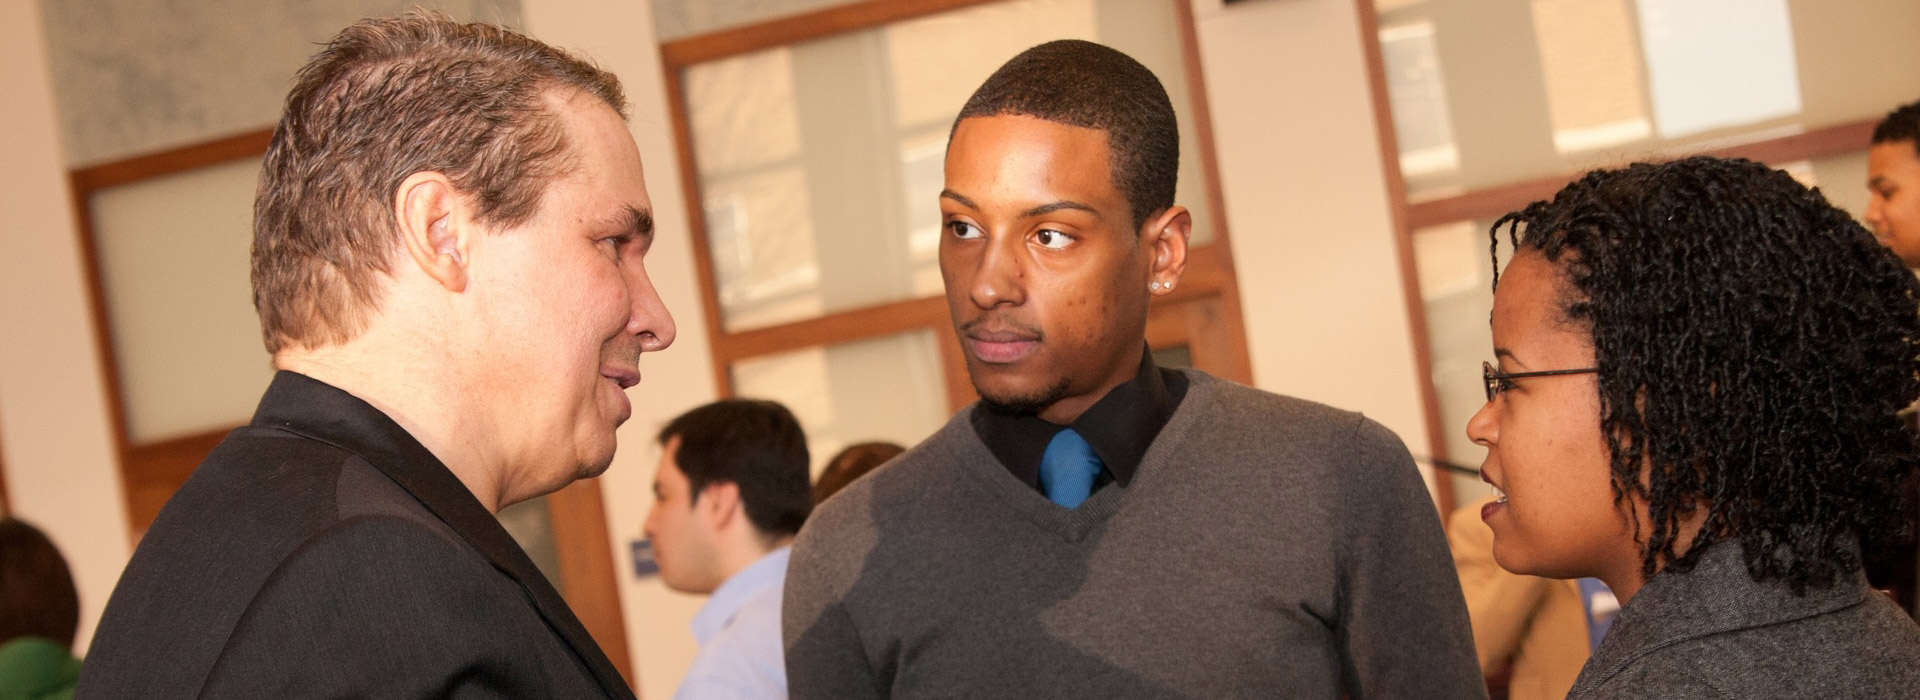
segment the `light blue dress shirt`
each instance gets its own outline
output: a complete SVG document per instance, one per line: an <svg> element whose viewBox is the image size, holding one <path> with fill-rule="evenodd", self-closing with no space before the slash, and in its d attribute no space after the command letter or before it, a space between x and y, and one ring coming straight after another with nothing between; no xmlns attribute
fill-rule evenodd
<svg viewBox="0 0 1920 700"><path fill-rule="evenodd" d="M679 700L784 700L787 696L781 621L781 604L790 548L781 546L724 581L694 618L691 627L700 649L674 697Z"/></svg>

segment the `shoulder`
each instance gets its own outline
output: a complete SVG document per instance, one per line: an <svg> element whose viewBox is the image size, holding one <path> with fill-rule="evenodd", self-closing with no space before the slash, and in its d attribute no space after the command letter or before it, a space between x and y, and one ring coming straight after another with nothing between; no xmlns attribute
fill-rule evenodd
<svg viewBox="0 0 1920 700"><path fill-rule="evenodd" d="M1342 474L1370 477L1382 470L1402 471L1411 466L1411 458L1400 438L1381 424L1361 414L1294 397L1277 394L1219 379L1201 372L1185 370L1192 383L1186 401L1197 401L1196 414L1186 418L1195 437L1212 453L1305 465L1323 465ZM1176 411L1175 422L1184 418Z"/></svg>
<svg viewBox="0 0 1920 700"><path fill-rule="evenodd" d="M683 680L676 697L693 698L784 698L785 682L780 603L781 589L773 587L753 597L739 611L731 622L701 647Z"/></svg>
<svg viewBox="0 0 1920 700"><path fill-rule="evenodd" d="M1713 676L1717 676L1711 668L1699 668L1674 658L1650 657L1623 669L1604 682L1582 693L1578 688L1568 696L1569 700L1639 700L1643 698L1660 698L1664 700L1731 700L1739 696L1720 684Z"/></svg>

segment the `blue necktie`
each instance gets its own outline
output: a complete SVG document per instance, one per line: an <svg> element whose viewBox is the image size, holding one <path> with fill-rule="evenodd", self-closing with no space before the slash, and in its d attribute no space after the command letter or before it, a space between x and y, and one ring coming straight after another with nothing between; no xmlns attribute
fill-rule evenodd
<svg viewBox="0 0 1920 700"><path fill-rule="evenodd" d="M1043 455L1040 472L1040 482L1043 491L1050 500L1069 509L1075 508L1087 499L1091 492L1095 478L1102 468L1103 464L1085 439L1072 429L1063 429L1050 441Z"/></svg>

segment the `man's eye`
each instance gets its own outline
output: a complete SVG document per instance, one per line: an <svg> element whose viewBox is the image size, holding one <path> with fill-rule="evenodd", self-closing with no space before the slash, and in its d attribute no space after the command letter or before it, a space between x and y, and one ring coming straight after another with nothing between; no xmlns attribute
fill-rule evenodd
<svg viewBox="0 0 1920 700"><path fill-rule="evenodd" d="M1035 241L1044 248L1055 250L1063 249L1071 243L1072 238L1064 233L1044 228L1035 234Z"/></svg>
<svg viewBox="0 0 1920 700"><path fill-rule="evenodd" d="M982 234L979 228L962 221L952 221L946 225L952 235L956 238L965 239L979 238Z"/></svg>

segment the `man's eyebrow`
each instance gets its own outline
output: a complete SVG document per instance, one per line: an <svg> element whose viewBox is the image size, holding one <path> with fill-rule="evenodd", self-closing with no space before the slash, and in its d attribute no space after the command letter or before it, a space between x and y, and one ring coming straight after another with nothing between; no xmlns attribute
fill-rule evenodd
<svg viewBox="0 0 1920 700"><path fill-rule="evenodd" d="M940 198L953 201L967 208L975 210L979 209L978 205L968 198L950 189L943 189L940 194Z"/></svg>
<svg viewBox="0 0 1920 700"><path fill-rule="evenodd" d="M650 210L642 210L628 204L618 216L619 223L618 227L624 232L632 235L643 253L649 250L654 237L654 223Z"/></svg>
<svg viewBox="0 0 1920 700"><path fill-rule="evenodd" d="M1029 218L1041 216L1058 211L1067 210L1081 211L1089 214L1097 219L1101 218L1100 212L1090 205L1069 200L1063 200L1042 205L1029 209L1022 213L1022 218Z"/></svg>

